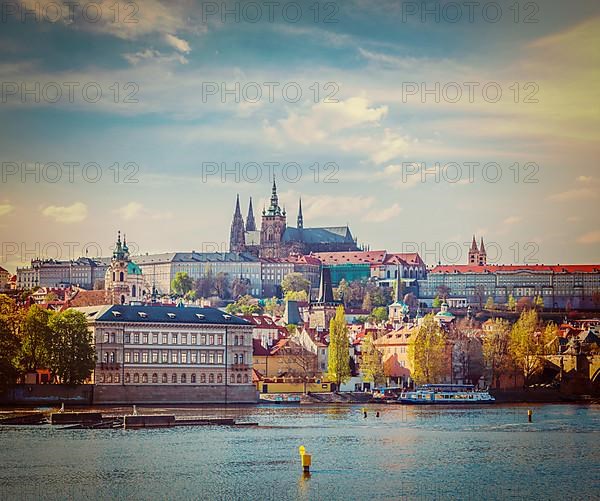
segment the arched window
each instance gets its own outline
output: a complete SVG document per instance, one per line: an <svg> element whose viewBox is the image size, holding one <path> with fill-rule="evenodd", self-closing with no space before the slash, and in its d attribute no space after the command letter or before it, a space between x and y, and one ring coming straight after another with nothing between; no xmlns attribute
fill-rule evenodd
<svg viewBox="0 0 600 501"><path fill-rule="evenodd" d="M236 353L234 356L234 364L238 364L238 356Z"/></svg>
<svg viewBox="0 0 600 501"><path fill-rule="evenodd" d="M177 383L177 376L174 372L172 375L172 383Z"/></svg>
<svg viewBox="0 0 600 501"><path fill-rule="evenodd" d="M122 270L119 274L119 281L122 282L124 281L124 273Z"/></svg>
<svg viewBox="0 0 600 501"><path fill-rule="evenodd" d="M217 383L221 383L223 382L223 378L222 374L218 374L217 377Z"/></svg>
<svg viewBox="0 0 600 501"><path fill-rule="evenodd" d="M244 362L244 354L239 354L239 364L243 364Z"/></svg>
<svg viewBox="0 0 600 501"><path fill-rule="evenodd" d="M110 355L110 363L115 363L115 352L111 352Z"/></svg>
<svg viewBox="0 0 600 501"><path fill-rule="evenodd" d="M134 373L134 375L133 379L134 383L139 383L139 375L138 373Z"/></svg>
<svg viewBox="0 0 600 501"><path fill-rule="evenodd" d="M108 364L109 360L109 354L110 353L106 352L104 354L104 362Z"/></svg>
<svg viewBox="0 0 600 501"><path fill-rule="evenodd" d="M196 374L191 374L190 382L194 384L196 383Z"/></svg>
<svg viewBox="0 0 600 501"><path fill-rule="evenodd" d="M200 381L201 383L205 383L206 381L206 376L203 372L200 376Z"/></svg>
<svg viewBox="0 0 600 501"><path fill-rule="evenodd" d="M108 383L112 383L113 377L112 379L112 374L108 374L107 377L106 382Z"/></svg>
<svg viewBox="0 0 600 501"><path fill-rule="evenodd" d="M232 374L230 376L230 383L235 383L235 376L236 375Z"/></svg>
<svg viewBox="0 0 600 501"><path fill-rule="evenodd" d="M163 373L162 376L162 383L167 383L168 381L168 377L166 373Z"/></svg>
<svg viewBox="0 0 600 501"><path fill-rule="evenodd" d="M125 304L125 296L123 295L121 295L121 304Z"/></svg>
<svg viewBox="0 0 600 501"><path fill-rule="evenodd" d="M215 374L211 373L209 375L209 383L214 383L214 375Z"/></svg>
<svg viewBox="0 0 600 501"><path fill-rule="evenodd" d="M187 381L186 382L187 377L186 379L186 374L181 374L181 383L186 383Z"/></svg>
<svg viewBox="0 0 600 501"><path fill-rule="evenodd" d="M148 383L148 376L145 372L142 376L142 383Z"/></svg>
<svg viewBox="0 0 600 501"><path fill-rule="evenodd" d="M104 382L104 378L103 374L99 374L98 377L98 381L99 383L103 383Z"/></svg>
<svg viewBox="0 0 600 501"><path fill-rule="evenodd" d="M136 286L134 285L132 285L132 292L131 296L135 298L136 296Z"/></svg>
<svg viewBox="0 0 600 501"><path fill-rule="evenodd" d="M119 383L120 381L120 377L118 373L114 375L114 381L115 383Z"/></svg>
<svg viewBox="0 0 600 501"><path fill-rule="evenodd" d="M242 378L241 374L238 374L237 377L237 383L241 383L242 382Z"/></svg>
<svg viewBox="0 0 600 501"><path fill-rule="evenodd" d="M130 374L128 373L125 374L124 382L126 383L130 383Z"/></svg>
<svg viewBox="0 0 600 501"><path fill-rule="evenodd" d="M152 376L152 383L158 383L158 375L155 373L153 373Z"/></svg>
<svg viewBox="0 0 600 501"><path fill-rule="evenodd" d="M247 374L245 374L244 377L244 383L248 383L249 379Z"/></svg>

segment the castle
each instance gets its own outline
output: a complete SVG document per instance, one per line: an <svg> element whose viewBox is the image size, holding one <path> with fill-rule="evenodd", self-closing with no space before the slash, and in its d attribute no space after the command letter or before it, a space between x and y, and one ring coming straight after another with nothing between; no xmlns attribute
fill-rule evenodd
<svg viewBox="0 0 600 501"><path fill-rule="evenodd" d="M301 199L299 203L296 227L287 226L286 210L280 207L274 177L269 207L263 210L260 230L257 228L253 212L252 199L250 198L248 213L245 224L241 213L238 195L230 233L230 252L246 252L262 258L284 258L292 254L309 254L313 252L327 252L360 250L348 226L305 228L304 224Z"/></svg>

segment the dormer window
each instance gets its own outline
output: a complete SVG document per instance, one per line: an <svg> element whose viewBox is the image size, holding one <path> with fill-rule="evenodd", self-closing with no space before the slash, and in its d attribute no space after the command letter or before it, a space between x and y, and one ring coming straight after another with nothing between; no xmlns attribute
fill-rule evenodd
<svg viewBox="0 0 600 501"><path fill-rule="evenodd" d="M231 319L231 315L225 314L223 314L223 318L227 320Z"/></svg>
<svg viewBox="0 0 600 501"><path fill-rule="evenodd" d="M138 315L142 318L147 318L147 313L145 312L138 312Z"/></svg>
<svg viewBox="0 0 600 501"><path fill-rule="evenodd" d="M202 320L205 319L205 316L202 314L197 313L196 315L198 319Z"/></svg>
<svg viewBox="0 0 600 501"><path fill-rule="evenodd" d="M112 314L116 317L120 316L121 314L121 312L117 311L112 311Z"/></svg>
<svg viewBox="0 0 600 501"><path fill-rule="evenodd" d="M167 316L170 318L176 318L176 314L174 313L167 313Z"/></svg>

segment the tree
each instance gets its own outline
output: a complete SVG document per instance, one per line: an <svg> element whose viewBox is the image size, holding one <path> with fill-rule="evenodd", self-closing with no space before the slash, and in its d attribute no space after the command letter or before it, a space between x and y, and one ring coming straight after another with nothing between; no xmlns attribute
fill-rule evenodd
<svg viewBox="0 0 600 501"><path fill-rule="evenodd" d="M374 345L373 340L372 333L368 333L364 339L361 348L361 363L360 367L365 382L373 382L375 386L379 386L385 382L385 377L382 354Z"/></svg>
<svg viewBox="0 0 600 501"><path fill-rule="evenodd" d="M215 288L215 282L214 277L212 273L212 269L209 268L207 273L195 281L194 286L197 296L204 298L210 297L212 295Z"/></svg>
<svg viewBox="0 0 600 501"><path fill-rule="evenodd" d="M517 312L521 312L525 310L529 310L533 308L533 304L531 298L527 297L523 297L518 300L516 307Z"/></svg>
<svg viewBox="0 0 600 501"><path fill-rule="evenodd" d="M271 315L273 317L279 317L283 316L284 312L284 305L279 303L279 300L275 297L271 297L273 298L266 299L264 302L263 310L265 314Z"/></svg>
<svg viewBox="0 0 600 501"><path fill-rule="evenodd" d="M49 368L54 376L63 384L72 385L80 384L90 377L95 365L95 350L92 337L88 329L85 314L75 310L66 310L66 311L54 314L50 320L49 325L52 332L52 342L50 346L49 361Z"/></svg>
<svg viewBox="0 0 600 501"><path fill-rule="evenodd" d="M545 303L544 305L544 300L542 296L536 296L534 302L535 307L540 311L541 311L544 309Z"/></svg>
<svg viewBox="0 0 600 501"><path fill-rule="evenodd" d="M229 280L226 274L222 272L218 272L214 280L214 291L217 296L222 299L227 299L229 296Z"/></svg>
<svg viewBox="0 0 600 501"><path fill-rule="evenodd" d="M493 310L495 305L494 302L494 300L492 296L489 296L485 304L485 309L488 310Z"/></svg>
<svg viewBox="0 0 600 501"><path fill-rule="evenodd" d="M288 300L302 302L308 302L308 295L306 291L302 290L303 291L289 291L285 293L284 300Z"/></svg>
<svg viewBox="0 0 600 501"><path fill-rule="evenodd" d="M513 295L511 293L508 298L507 307L509 311L515 311L516 309L516 301Z"/></svg>
<svg viewBox="0 0 600 501"><path fill-rule="evenodd" d="M21 363L24 370L28 372L32 372L40 368L47 367L49 360L49 351L52 340L52 332L49 323L53 313L36 305L32 305L25 314L21 324L22 343L21 354Z"/></svg>
<svg viewBox="0 0 600 501"><path fill-rule="evenodd" d="M174 278L171 283L171 289L179 296L184 296L191 290L193 286L193 282L190 276L185 272L177 272Z"/></svg>
<svg viewBox="0 0 600 501"><path fill-rule="evenodd" d="M362 309L370 313L372 311L373 307L371 296L368 292L364 297L362 305Z"/></svg>
<svg viewBox="0 0 600 501"><path fill-rule="evenodd" d="M419 303L417 299L413 293L412 292L407 294L403 297L403 302L409 307L411 311L415 311L418 307Z"/></svg>
<svg viewBox="0 0 600 501"><path fill-rule="evenodd" d="M248 279L239 277L234 280L232 284L232 294L233 298L237 298L241 296L247 295L250 283Z"/></svg>
<svg viewBox="0 0 600 501"><path fill-rule="evenodd" d="M372 310L371 315L375 321L380 323L386 321L388 318L388 311L386 307L380 306L381 307L377 307Z"/></svg>
<svg viewBox="0 0 600 501"><path fill-rule="evenodd" d="M351 374L350 363L348 331L344 315L344 309L341 305L336 308L335 317L330 320L329 333L330 342L328 352L328 375L336 384L337 390L346 381L350 378Z"/></svg>
<svg viewBox="0 0 600 501"><path fill-rule="evenodd" d="M282 290L286 294L289 292L299 292L304 291L308 293L310 289L310 281L305 278L301 273L293 272L286 275L283 279L281 283Z"/></svg>
<svg viewBox="0 0 600 501"><path fill-rule="evenodd" d="M335 291L335 295L336 299L343 302L344 306L348 306L352 298L350 288L348 282L342 278L339 283L338 287Z"/></svg>
<svg viewBox="0 0 600 501"><path fill-rule="evenodd" d="M450 292L450 288L448 286L444 285L439 285L436 290L437 294L438 297L444 301L448 298Z"/></svg>
<svg viewBox="0 0 600 501"><path fill-rule="evenodd" d="M542 352L543 341L542 336L542 332L538 333L539 322L537 310L523 310L519 318L512 328L511 333L511 351L518 366L523 373L527 385L532 377L541 367L541 361L539 356Z"/></svg>
<svg viewBox="0 0 600 501"><path fill-rule="evenodd" d="M44 301L48 303L49 302L57 301L58 300L58 296L57 294L53 292L48 292L50 293L47 293L44 299Z"/></svg>
<svg viewBox="0 0 600 501"><path fill-rule="evenodd" d="M480 311L483 307L483 303L485 296L485 287L482 285L477 285L474 290L474 297L477 301Z"/></svg>
<svg viewBox="0 0 600 501"><path fill-rule="evenodd" d="M235 315L237 314L246 315L251 315L256 313L260 313L261 310L256 299L249 295L244 295L237 300L233 303L228 304L226 308L227 313Z"/></svg>
<svg viewBox="0 0 600 501"><path fill-rule="evenodd" d="M412 378L417 384L430 383L437 383L442 382L446 373L446 337L444 332L438 324L433 314L429 314L424 317L422 324L409 342L408 353L412 368Z"/></svg>
<svg viewBox="0 0 600 501"><path fill-rule="evenodd" d="M495 387L499 387L501 372L508 372L513 370L514 364L511 348L511 330L510 323L504 319L498 318L493 321L493 324L489 331L484 334L483 341L483 354L486 365L490 371L490 378L492 383Z"/></svg>
<svg viewBox="0 0 600 501"><path fill-rule="evenodd" d="M189 301L195 301L197 298L197 294L195 290L190 290L185 294L184 298Z"/></svg>
<svg viewBox="0 0 600 501"><path fill-rule="evenodd" d="M441 304L441 302L440 297L436 295L432 302L432 307L435 308L440 308Z"/></svg>
<svg viewBox="0 0 600 501"><path fill-rule="evenodd" d="M20 373L18 360L21 344L19 336L20 313L15 301L4 294L0 294L0 389L15 382Z"/></svg>

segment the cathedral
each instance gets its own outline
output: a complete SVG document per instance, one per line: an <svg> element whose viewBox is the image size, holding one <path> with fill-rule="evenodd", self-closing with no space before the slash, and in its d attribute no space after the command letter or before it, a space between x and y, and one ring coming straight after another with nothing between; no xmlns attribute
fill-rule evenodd
<svg viewBox="0 0 600 501"><path fill-rule="evenodd" d="M280 207L274 177L269 208L263 209L260 230L256 227L251 198L245 224L241 213L238 195L230 233L230 252L246 252L262 258L284 258L293 253L300 254L308 254L312 252L327 252L360 250L348 226L304 228L301 199L299 201L296 227L287 226L286 210Z"/></svg>
<svg viewBox="0 0 600 501"><path fill-rule="evenodd" d="M468 256L468 264L472 265L481 266L485 266L487 263L487 255L484 244L483 238L481 238L481 243L478 249L476 241L474 235Z"/></svg>

